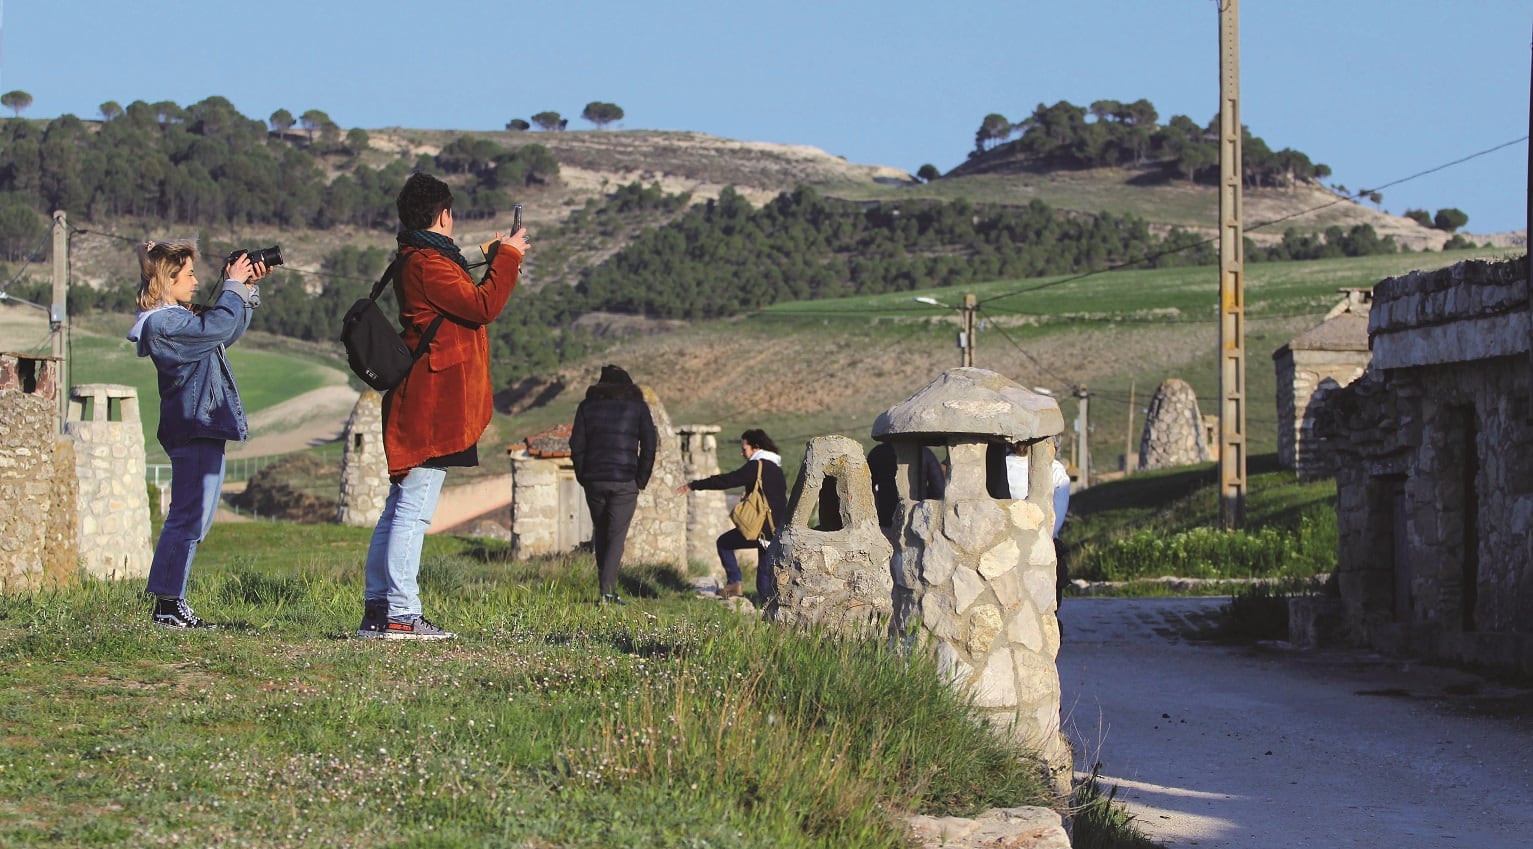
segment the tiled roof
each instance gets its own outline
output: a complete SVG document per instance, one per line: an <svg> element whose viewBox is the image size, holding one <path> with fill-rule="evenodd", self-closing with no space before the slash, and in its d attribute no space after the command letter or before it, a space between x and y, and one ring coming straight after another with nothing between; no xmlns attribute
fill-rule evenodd
<svg viewBox="0 0 1533 849"><path fill-rule="evenodd" d="M541 458L566 458L571 456L569 441L573 426L569 424L559 424L523 438L529 456Z"/></svg>

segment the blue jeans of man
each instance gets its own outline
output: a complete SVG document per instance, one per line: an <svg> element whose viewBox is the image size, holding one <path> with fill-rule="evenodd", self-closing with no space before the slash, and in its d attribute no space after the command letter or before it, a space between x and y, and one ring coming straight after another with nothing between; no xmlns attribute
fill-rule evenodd
<svg viewBox="0 0 1533 849"><path fill-rule="evenodd" d="M635 481L590 481L583 488L593 527L593 550L598 566L599 592L604 596L615 593L627 535L636 506L639 489Z"/></svg>
<svg viewBox="0 0 1533 849"><path fill-rule="evenodd" d="M198 546L211 529L220 498L225 472L225 441L217 439L194 439L166 450L171 462L171 501L166 519L156 546L148 577L147 593L166 598L184 598L192 564Z"/></svg>
<svg viewBox="0 0 1533 849"><path fill-rule="evenodd" d="M406 619L422 615L422 607L417 580L424 537L433 517L446 473L444 468L416 467L396 483L391 483L383 511L372 535L366 561L364 600L367 604L387 601L389 619Z"/></svg>

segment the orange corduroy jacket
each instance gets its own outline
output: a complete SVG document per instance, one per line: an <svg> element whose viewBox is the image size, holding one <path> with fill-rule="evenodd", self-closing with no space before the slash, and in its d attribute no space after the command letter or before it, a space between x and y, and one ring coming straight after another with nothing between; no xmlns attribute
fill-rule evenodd
<svg viewBox="0 0 1533 849"><path fill-rule="evenodd" d="M499 244L479 285L458 264L434 251L403 247L404 261L394 285L405 342L414 351L424 330L438 314L445 317L427 350L404 381L385 395L383 408L385 452L391 477L404 475L427 460L460 452L477 443L493 415L493 393L489 370L489 349L486 325L499 316L518 280L522 256L515 248Z"/></svg>

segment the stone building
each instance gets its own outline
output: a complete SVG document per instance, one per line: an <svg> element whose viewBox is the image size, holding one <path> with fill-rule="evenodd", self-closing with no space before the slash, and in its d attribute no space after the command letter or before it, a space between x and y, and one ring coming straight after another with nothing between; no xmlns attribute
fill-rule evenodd
<svg viewBox="0 0 1533 849"><path fill-rule="evenodd" d="M1335 455L1340 543L1336 576L1347 631L1355 640L1382 650L1533 671L1533 429L1530 406L1530 332L1527 257L1503 262L1474 261L1385 280L1376 286L1369 321L1373 358L1369 373L1349 386L1332 392L1319 412L1316 431Z"/></svg>
<svg viewBox="0 0 1533 849"><path fill-rule="evenodd" d="M822 625L846 632L878 633L887 628L892 614L892 585L889 565L893 550L878 523L868 465L859 443L844 436L822 436L810 440L789 503L789 518L769 547L764 562L774 569L778 593L765 612L768 618L790 625ZM832 522L821 516L821 528L810 527L812 513L833 503L839 515ZM821 500L824 487L832 487L833 499Z"/></svg>
<svg viewBox="0 0 1533 849"><path fill-rule="evenodd" d="M20 592L73 581L78 574L78 548L79 530L74 443L59 436L58 369L57 359L0 352L0 593Z"/></svg>
<svg viewBox="0 0 1533 849"><path fill-rule="evenodd" d="M1343 289L1348 297L1329 312L1323 321L1275 351L1273 357L1276 376L1279 462L1286 468L1294 469L1303 479L1328 476L1332 463L1321 454L1319 442L1313 438L1314 418L1308 414L1312 400L1336 389L1350 384L1364 373L1371 358L1368 340L1368 318L1372 291L1361 289Z"/></svg>
<svg viewBox="0 0 1533 849"><path fill-rule="evenodd" d="M73 442L77 483L78 547L81 568L92 577L107 579L147 578L154 552L150 538L150 517L146 478L146 455L137 391L133 387L114 384L87 384L72 386L63 434Z"/></svg>
<svg viewBox="0 0 1533 849"><path fill-rule="evenodd" d="M955 368L877 418L871 435L894 446L897 458L896 488L900 497L892 528L894 552L891 565L895 597L890 636L911 645L930 645L942 670L957 687L973 696L975 707L1016 743L1038 752L1067 786L1072 756L1060 729L1060 688L1056 662L1060 639L1056 611L1051 468L1055 452L1053 436L1063 431L1063 419L1054 399L1031 392L996 373L976 368ZM995 467L996 448L1017 440L1032 444L1026 499L997 498L990 493L1006 490L1004 466ZM914 500L911 493L920 491L921 446L946 446L951 468L942 500Z"/></svg>
<svg viewBox="0 0 1533 849"><path fill-rule="evenodd" d="M582 490L575 478L569 450L570 425L560 425L526 438L524 444L508 450L513 476L511 545L514 557L551 554L571 550L591 539L591 521ZM649 563L670 565L684 571L687 567L687 501L674 490L684 481L679 439L663 406L651 390L641 387L658 433L656 459L650 481L639 497L624 550L623 564Z"/></svg>
<svg viewBox="0 0 1533 849"><path fill-rule="evenodd" d="M1139 452L1139 470L1162 469L1207 462L1214 458L1209 448L1207 433L1194 390L1184 381L1172 377L1161 384L1152 397L1143 427Z"/></svg>
<svg viewBox="0 0 1533 849"><path fill-rule="evenodd" d="M592 538L591 521L582 490L575 478L568 441L572 427L565 423L525 437L523 444L508 448L513 480L511 546L514 557L521 558L570 551Z"/></svg>
<svg viewBox="0 0 1533 849"><path fill-rule="evenodd" d="M337 518L338 524L367 527L375 525L382 514L389 491L388 466L382 431L382 395L371 389L361 393L345 426L343 437L344 447L342 456Z"/></svg>

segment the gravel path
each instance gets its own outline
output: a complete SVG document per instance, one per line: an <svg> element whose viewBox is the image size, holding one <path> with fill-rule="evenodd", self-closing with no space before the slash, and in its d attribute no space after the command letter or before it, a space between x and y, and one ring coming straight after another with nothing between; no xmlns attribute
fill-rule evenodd
<svg viewBox="0 0 1533 849"><path fill-rule="evenodd" d="M1299 652L1280 647L1237 648L1190 641L1184 634L1213 617L1225 599L1068 599L1062 607L1063 644L1059 660L1066 728L1076 747L1078 770L1100 762L1103 787L1117 785L1117 795L1147 835L1173 849L1288 849L1292 847L1423 849L1524 849L1533 843L1533 696L1464 672L1352 651Z"/></svg>

